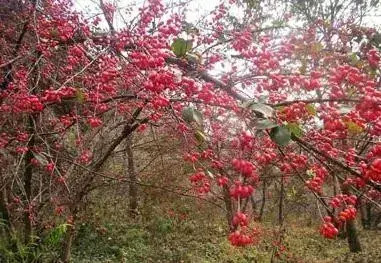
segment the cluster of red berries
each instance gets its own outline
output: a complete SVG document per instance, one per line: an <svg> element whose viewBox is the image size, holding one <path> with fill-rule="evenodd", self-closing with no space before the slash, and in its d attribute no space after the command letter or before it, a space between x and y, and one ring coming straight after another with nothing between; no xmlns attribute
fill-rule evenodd
<svg viewBox="0 0 381 263"><path fill-rule="evenodd" d="M376 49L371 49L373 50L369 50L367 54L367 58L369 63L372 67L377 68L379 65L381 58L380 54L379 53Z"/></svg>
<svg viewBox="0 0 381 263"><path fill-rule="evenodd" d="M226 176L219 176L217 179L217 185L221 187L227 185L229 180Z"/></svg>
<svg viewBox="0 0 381 263"><path fill-rule="evenodd" d="M251 30L246 30L242 32L236 32L234 35L234 40L232 45L234 49L241 52L249 47L252 42L252 33L249 31Z"/></svg>
<svg viewBox="0 0 381 263"><path fill-rule="evenodd" d="M162 15L165 9L164 5L162 4L160 0L148 0L147 2L148 4L143 8L139 8L140 14L140 27L139 29L143 31L156 17L158 17Z"/></svg>
<svg viewBox="0 0 381 263"><path fill-rule="evenodd" d="M206 159L212 158L214 155L213 151L210 149L208 149L201 152L201 158Z"/></svg>
<svg viewBox="0 0 381 263"><path fill-rule="evenodd" d="M145 89L156 93L160 93L166 89L166 88L170 89L174 89L175 88L174 84L175 82L173 74L172 74L168 72L162 72L152 71L149 75L147 80L143 83ZM152 67L156 67L157 64L163 62L164 65L165 61L163 57L162 59L163 61L159 58L149 58L154 61L148 62L151 61L147 59L143 53L137 53L135 56L143 56L145 57L143 58L149 61L145 62L146 63ZM157 59L161 60L160 61L156 61Z"/></svg>
<svg viewBox="0 0 381 263"><path fill-rule="evenodd" d="M356 208L353 206L355 206L357 202L357 198L355 195L339 194L331 199L329 203L330 206L334 208L339 208L344 206L345 208L341 211L340 211L338 215L338 219L343 222L355 219L357 212Z"/></svg>
<svg viewBox="0 0 381 263"><path fill-rule="evenodd" d="M190 176L190 180L193 185L197 188L197 192L200 194L204 194L209 192L210 190L210 183L205 174L203 171L198 171L198 172Z"/></svg>
<svg viewBox="0 0 381 263"><path fill-rule="evenodd" d="M167 20L165 24L161 25L158 29L160 37L167 38L171 35L176 35L180 33L182 28L182 21L178 14L173 14L171 18Z"/></svg>
<svg viewBox="0 0 381 263"><path fill-rule="evenodd" d="M192 152L190 153L186 153L183 158L184 158L185 161L188 161L193 163L197 162L200 157L200 154L197 152Z"/></svg>
<svg viewBox="0 0 381 263"><path fill-rule="evenodd" d="M252 149L254 144L254 138L250 133L246 132L242 132L239 138L240 145L243 150L248 149Z"/></svg>
<svg viewBox="0 0 381 263"><path fill-rule="evenodd" d="M16 152L19 154L23 154L27 152L28 151L28 147L23 146L19 146L17 147L16 148Z"/></svg>
<svg viewBox="0 0 381 263"><path fill-rule="evenodd" d="M365 171L364 177L368 179L372 180L376 182L381 182L381 158L377 158L373 160L369 167L366 168Z"/></svg>
<svg viewBox="0 0 381 263"><path fill-rule="evenodd" d="M343 205L356 205L357 200L357 196L353 195L339 194L331 199L329 203L329 205L333 207L334 208L338 208L342 206Z"/></svg>
<svg viewBox="0 0 381 263"><path fill-rule="evenodd" d="M53 172L55 168L55 164L52 162L49 163L45 165L45 170L51 174L53 174Z"/></svg>
<svg viewBox="0 0 381 263"><path fill-rule="evenodd" d="M230 242L233 246L241 246L241 247L249 245L253 243L253 238L251 235L244 233L239 230L237 230L231 233L230 234L228 238Z"/></svg>
<svg viewBox="0 0 381 263"><path fill-rule="evenodd" d="M247 226L249 222L248 218L246 214L241 212L237 212L234 216L232 222L234 226Z"/></svg>
<svg viewBox="0 0 381 263"><path fill-rule="evenodd" d="M242 185L242 182L238 181L236 181L230 190L230 196L235 199L237 200L240 198L247 198L251 196L254 190L253 186L249 185Z"/></svg>
<svg viewBox="0 0 381 263"><path fill-rule="evenodd" d="M231 147L236 148L240 148L243 150L250 150L253 148L254 144L254 138L250 133L246 132L242 132L239 136L235 137L231 142Z"/></svg>
<svg viewBox="0 0 381 263"><path fill-rule="evenodd" d="M307 180L306 182L306 186L311 190L314 192L319 193L323 192L322 191L322 185L324 181L323 181L321 177L314 176L311 180Z"/></svg>
<svg viewBox="0 0 381 263"><path fill-rule="evenodd" d="M232 164L235 170L241 174L246 177L252 177L254 172L255 172L255 166L250 162L245 160L237 159L233 159L232 162Z"/></svg>
<svg viewBox="0 0 381 263"><path fill-rule="evenodd" d="M366 185L366 183L363 178L357 177L355 178L347 178L343 183L344 187L345 186L351 185L354 186L359 189L364 188Z"/></svg>
<svg viewBox="0 0 381 263"><path fill-rule="evenodd" d="M169 100L166 98L162 96L160 96L156 97L152 102L152 105L154 109L158 109L163 107L167 107L169 104Z"/></svg>
<svg viewBox="0 0 381 263"><path fill-rule="evenodd" d="M197 97L202 101L203 101L206 103L210 103L214 101L215 101L216 97L215 93L213 91L213 85L209 83L206 83L202 85L201 89L198 93Z"/></svg>
<svg viewBox="0 0 381 263"><path fill-rule="evenodd" d="M356 217L357 212L356 208L355 208L351 205L349 206L339 213L338 217L340 221L344 221L343 222L355 219Z"/></svg>
<svg viewBox="0 0 381 263"><path fill-rule="evenodd" d="M288 160L290 165L295 169L300 169L304 168L307 164L307 156L302 154L294 153L288 153L286 159L287 160Z"/></svg>
<svg viewBox="0 0 381 263"><path fill-rule="evenodd" d="M274 149L267 149L260 153L256 153L254 157L257 162L261 165L264 166L269 163L275 161L277 154L272 150Z"/></svg>
<svg viewBox="0 0 381 263"><path fill-rule="evenodd" d="M324 121L324 128L329 131L333 132L342 131L346 130L346 126L342 120L341 119L331 118L325 118Z"/></svg>
<svg viewBox="0 0 381 263"><path fill-rule="evenodd" d="M130 56L132 60L132 63L142 70L146 70L152 68L162 67L165 63L165 58L161 57L156 58L145 54L141 52L137 52L132 52L131 51ZM153 84L148 84L148 81L145 85L146 88L150 89L154 89L154 88Z"/></svg>
<svg viewBox="0 0 381 263"><path fill-rule="evenodd" d="M43 110L44 106L37 96L31 95L14 95L13 98L14 102L12 107L9 107L5 105L1 107L1 111L8 112L13 111L11 112L19 113L26 112L24 113L33 112L38 112Z"/></svg>
<svg viewBox="0 0 381 263"><path fill-rule="evenodd" d="M332 218L328 216L327 216L325 217L324 218L324 222L320 229L320 233L326 238L330 239L334 239L337 236L339 232L337 228L336 228L332 222Z"/></svg>
<svg viewBox="0 0 381 263"><path fill-rule="evenodd" d="M180 84L180 85L184 90L185 93L188 97L193 95L197 93L199 89L198 85L196 83L193 79L190 79L186 77L182 77Z"/></svg>
<svg viewBox="0 0 381 263"><path fill-rule="evenodd" d="M103 123L101 119L97 117L90 117L88 120L88 122L92 128L95 128L101 126Z"/></svg>
<svg viewBox="0 0 381 263"><path fill-rule="evenodd" d="M288 106L283 109L282 110L279 114L280 119L288 121L296 121L300 119L303 119L309 116L311 116L310 115L306 107L306 104L303 102L298 102L300 103L295 103Z"/></svg>
<svg viewBox="0 0 381 263"><path fill-rule="evenodd" d="M84 164L88 164L91 160L92 156L90 151L88 150L86 150L82 152L81 153L78 159L79 162Z"/></svg>
<svg viewBox="0 0 381 263"><path fill-rule="evenodd" d="M212 160L212 162L211 166L216 169L222 169L224 165L223 162L222 162L218 160Z"/></svg>
<svg viewBox="0 0 381 263"><path fill-rule="evenodd" d="M45 91L44 94L41 99L42 102L61 102L62 98L65 98L74 97L76 93L76 91L74 88L70 87L63 87L62 89L56 90L50 89Z"/></svg>
<svg viewBox="0 0 381 263"><path fill-rule="evenodd" d="M361 73L358 68L347 65L343 66L340 66L336 68L335 68L331 71L331 75L329 79L331 83L332 86L337 85L339 85L346 81L353 85L360 86L364 84L365 79L363 75Z"/></svg>
<svg viewBox="0 0 381 263"><path fill-rule="evenodd" d="M364 92L366 95L361 99L360 103L356 106L356 110L358 110L359 115L367 122L375 122L378 120L381 113L381 109L380 109L379 105L381 101L381 91L377 90L378 89L374 87L375 85L371 86L368 86L364 88Z"/></svg>
<svg viewBox="0 0 381 263"><path fill-rule="evenodd" d="M326 177L328 176L328 172L327 171L325 168L318 165L314 165L311 170L313 172L314 176L312 179L306 181L306 186L311 190L317 193L321 193L322 191L322 186L324 182Z"/></svg>

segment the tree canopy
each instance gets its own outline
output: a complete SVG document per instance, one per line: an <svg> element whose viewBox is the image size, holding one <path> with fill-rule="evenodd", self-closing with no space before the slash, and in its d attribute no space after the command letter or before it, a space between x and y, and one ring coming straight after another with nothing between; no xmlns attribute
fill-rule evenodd
<svg viewBox="0 0 381 263"><path fill-rule="evenodd" d="M0 1L0 212L6 235L22 231L26 245L42 232L47 222L63 221L67 223L61 258L63 262L68 262L77 224L85 220L82 214L90 202L89 195L96 190L102 193L102 187L124 182L129 183L131 213L138 211L137 186L144 184L135 168L132 141L146 138L151 129L160 137L169 136L170 157L161 161L171 163L175 158L187 172L177 175L186 179L175 192L219 205L227 219L228 239L233 246L255 245L260 238L259 229L252 223L259 221L262 214L249 205L257 191L267 192L266 181L275 180L280 188L279 213L279 229L283 226L285 189L299 185L320 204L320 234L332 240L342 231L348 232L348 240L351 251L361 250L354 223L361 207L366 203L381 209L381 110L380 35L378 25L365 24L369 16L379 10L379 1L279 1L222 1L207 15L189 23L188 2L146 1L137 9L126 7L116 1L101 0L92 4L95 11L76 9L70 0ZM118 154L121 150L127 153L127 174L114 168L125 161ZM167 189L172 183L159 180L156 186ZM189 185L192 189L191 194L184 189Z"/></svg>

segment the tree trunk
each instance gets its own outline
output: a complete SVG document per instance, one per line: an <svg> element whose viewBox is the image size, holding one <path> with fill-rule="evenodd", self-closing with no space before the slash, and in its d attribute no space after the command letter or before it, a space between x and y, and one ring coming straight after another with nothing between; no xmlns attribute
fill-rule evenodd
<svg viewBox="0 0 381 263"><path fill-rule="evenodd" d="M28 120L29 124L28 131L31 136L28 145L28 150L25 155L24 162L25 167L24 176L24 187L26 198L27 204L30 205L32 200L32 186L33 166L31 165L31 161L33 158L33 154L32 149L34 146L35 141L33 133L33 117L29 115ZM25 244L31 243L32 231L32 222L30 216L31 211L28 206L24 213L24 240Z"/></svg>
<svg viewBox="0 0 381 263"><path fill-rule="evenodd" d="M362 251L360 242L358 236L354 220L350 220L346 222L347 238L349 246L350 251L355 253L358 252Z"/></svg>
<svg viewBox="0 0 381 263"><path fill-rule="evenodd" d="M281 179L281 185L279 201L279 205L278 220L279 225L283 225L284 217L284 177L282 174Z"/></svg>
<svg viewBox="0 0 381 263"><path fill-rule="evenodd" d="M266 186L267 188L266 182L267 181L263 180L262 193L262 199L259 215L259 221L262 221L264 211L266 200Z"/></svg>
<svg viewBox="0 0 381 263"><path fill-rule="evenodd" d="M224 185L223 188L223 198L225 203L226 211L226 217L228 225L230 231L234 231L234 227L232 223L233 215L233 208L230 195L228 186Z"/></svg>
<svg viewBox="0 0 381 263"><path fill-rule="evenodd" d="M61 261L64 263L68 263L70 262L71 252L72 243L74 238L75 230L75 226L73 221L73 224L68 226L68 227L65 239L63 244L61 257Z"/></svg>
<svg viewBox="0 0 381 263"><path fill-rule="evenodd" d="M363 229L367 229L367 223L366 212L366 208L363 203L361 199L358 201L361 202L359 206L360 216L361 222L361 226L362 224Z"/></svg>
<svg viewBox="0 0 381 263"><path fill-rule="evenodd" d="M362 250L356 227L355 222L354 220L350 220L346 222L346 234L348 242L350 252L359 252ZM342 185L342 193L345 194L349 195L351 194L348 187Z"/></svg>
<svg viewBox="0 0 381 263"><path fill-rule="evenodd" d="M9 212L7 207L6 194L6 190L5 185L0 192L0 218L5 225L3 233L8 237L6 238L10 238L11 236L12 227L10 219ZM1 175L1 169L0 171L0 177Z"/></svg>
<svg viewBox="0 0 381 263"><path fill-rule="evenodd" d="M371 208L371 204L370 202L366 202L366 224L368 227L368 229L371 229L372 227L372 217Z"/></svg>
<svg viewBox="0 0 381 263"><path fill-rule="evenodd" d="M130 134L127 139L126 153L127 155L127 168L129 180L129 214L134 218L137 214L138 205L137 188L137 180L134 163L134 159L132 147L132 137Z"/></svg>

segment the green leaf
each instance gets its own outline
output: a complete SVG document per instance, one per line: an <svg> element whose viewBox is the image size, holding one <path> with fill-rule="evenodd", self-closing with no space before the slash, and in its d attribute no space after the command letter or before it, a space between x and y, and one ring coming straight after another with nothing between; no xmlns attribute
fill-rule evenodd
<svg viewBox="0 0 381 263"><path fill-rule="evenodd" d="M344 105L339 108L339 112L342 114L346 114L350 113L353 109L354 108L347 105Z"/></svg>
<svg viewBox="0 0 381 263"><path fill-rule="evenodd" d="M268 118L272 117L274 113L274 109L271 107L265 104L261 103L256 103L252 101L247 101L249 102L245 102L242 106L243 108L247 108L252 110L256 113L261 115L264 118Z"/></svg>
<svg viewBox="0 0 381 263"><path fill-rule="evenodd" d="M177 57L184 57L188 51L189 51L192 49L193 41L191 40L186 40L182 38L178 38L176 39L175 39L171 46L172 50Z"/></svg>
<svg viewBox="0 0 381 263"><path fill-rule="evenodd" d="M285 21L283 20L274 20L273 22L272 20L272 25L275 27L280 27L285 26Z"/></svg>
<svg viewBox="0 0 381 263"><path fill-rule="evenodd" d="M268 96L266 95L260 95L258 98L258 102L263 103L265 103L268 98Z"/></svg>
<svg viewBox="0 0 381 263"><path fill-rule="evenodd" d="M202 113L196 109L194 109L193 112L193 117L194 121L200 125L204 124L203 123Z"/></svg>
<svg viewBox="0 0 381 263"><path fill-rule="evenodd" d="M353 52L349 54L349 58L350 62L353 66L357 66L359 64L360 60L356 53L354 52Z"/></svg>
<svg viewBox="0 0 381 263"><path fill-rule="evenodd" d="M315 175L314 171L312 170L308 170L307 169L306 174L308 177L309 178L313 178Z"/></svg>
<svg viewBox="0 0 381 263"><path fill-rule="evenodd" d="M206 172L208 176L212 179L214 179L214 176L212 172L208 170Z"/></svg>
<svg viewBox="0 0 381 263"><path fill-rule="evenodd" d="M312 104L306 104L305 108L306 108L307 111L310 115L315 116L317 113L315 106Z"/></svg>
<svg viewBox="0 0 381 263"><path fill-rule="evenodd" d="M68 228L69 224L61 224L51 230L44 243L48 245L52 245L54 246L58 244L63 238L67 230L67 226Z"/></svg>
<svg viewBox="0 0 381 263"><path fill-rule="evenodd" d="M207 142L207 138L206 136L202 131L198 130L196 131L195 131L194 135L196 139L200 144L205 142L206 140Z"/></svg>
<svg viewBox="0 0 381 263"><path fill-rule="evenodd" d="M278 126L277 124L272 121L268 119L262 119L258 120L255 124L255 128L258 130L270 129Z"/></svg>
<svg viewBox="0 0 381 263"><path fill-rule="evenodd" d="M34 158L38 160L40 164L41 163L43 165L45 165L49 163L45 156L42 155L38 153L34 152L33 151Z"/></svg>
<svg viewBox="0 0 381 263"><path fill-rule="evenodd" d="M182 117L184 121L188 123L195 122L199 124L200 125L204 124L203 123L202 113L196 109L192 107L186 107L182 112Z"/></svg>
<svg viewBox="0 0 381 263"><path fill-rule="evenodd" d="M319 43L316 43L312 44L311 49L312 47L312 52L317 53L321 52L323 48L323 45L322 44L318 42Z"/></svg>
<svg viewBox="0 0 381 263"><path fill-rule="evenodd" d="M344 122L350 134L355 135L362 133L364 130L363 128L356 123L352 121L347 121L345 122Z"/></svg>
<svg viewBox="0 0 381 263"><path fill-rule="evenodd" d="M76 98L79 103L82 104L85 102L85 95L83 91L80 90L82 89L77 88L76 91Z"/></svg>
<svg viewBox="0 0 381 263"><path fill-rule="evenodd" d="M196 54L193 54L189 53L191 54L186 54L186 58L189 63L197 64L201 64L201 57Z"/></svg>
<svg viewBox="0 0 381 263"><path fill-rule="evenodd" d="M301 137L303 135L303 131L299 124L294 122L290 122L292 123L288 123L286 126L290 132L296 136L297 137Z"/></svg>
<svg viewBox="0 0 381 263"><path fill-rule="evenodd" d="M286 146L289 142L291 139L291 132L284 126L278 126L271 129L270 134L271 139L277 144L281 146Z"/></svg>

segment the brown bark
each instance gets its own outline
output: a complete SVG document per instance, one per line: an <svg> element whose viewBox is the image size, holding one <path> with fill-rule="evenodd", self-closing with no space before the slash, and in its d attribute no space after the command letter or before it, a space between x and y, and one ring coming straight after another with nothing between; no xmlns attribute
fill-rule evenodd
<svg viewBox="0 0 381 263"><path fill-rule="evenodd" d="M266 201L266 190L267 186L266 184L266 180L263 180L262 191L262 199L259 215L259 221L262 221L263 216L264 212L265 205Z"/></svg>
<svg viewBox="0 0 381 263"><path fill-rule="evenodd" d="M362 251L362 250L359 238L358 237L356 226L354 220L350 220L346 222L346 224L347 238L350 251L354 253Z"/></svg>
<svg viewBox="0 0 381 263"><path fill-rule="evenodd" d="M367 225L369 229L372 228L372 213L371 209L372 207L370 203L368 201L366 204L366 215Z"/></svg>
<svg viewBox="0 0 381 263"><path fill-rule="evenodd" d="M224 185L223 190L223 197L226 209L226 217L228 225L230 231L234 231L234 227L232 223L233 215L233 204L232 204L228 186Z"/></svg>
<svg viewBox="0 0 381 263"><path fill-rule="evenodd" d="M127 139L126 153L127 155L127 168L129 180L129 214L133 217L137 215L138 204L137 189L137 180L134 163L134 157L132 147L132 137L130 134Z"/></svg>
<svg viewBox="0 0 381 263"><path fill-rule="evenodd" d="M6 238L10 238L12 229L9 212L7 207L6 192L6 188L4 187L1 188L4 190L0 191L0 218L2 222L5 225L3 233L8 237ZM1 175L1 169L0 171L0 177Z"/></svg>
<svg viewBox="0 0 381 263"><path fill-rule="evenodd" d="M350 252L352 252L354 253L362 251L361 244L358 235L356 227L355 220L348 220L345 226L347 238L348 243ZM342 185L342 193L345 194L350 195L350 191L349 191L348 187Z"/></svg>
<svg viewBox="0 0 381 263"><path fill-rule="evenodd" d="M284 219L284 177L282 174L281 181L281 185L279 201L278 219L278 221L279 225L283 225Z"/></svg>
<svg viewBox="0 0 381 263"><path fill-rule="evenodd" d="M65 238L62 249L61 260L64 263L69 263L70 261L71 253L71 249L75 233L75 229L74 222L73 224L68 226L67 232Z"/></svg>
<svg viewBox="0 0 381 263"><path fill-rule="evenodd" d="M362 199L363 198L360 198L358 199L359 205L360 216L361 222L363 229L367 229L367 223L366 208L364 203Z"/></svg>
<svg viewBox="0 0 381 263"><path fill-rule="evenodd" d="M33 117L29 115L28 119L29 125L28 130L31 135L31 137L28 144L28 150L26 154L25 153L24 163L25 167L24 176L24 187L26 198L28 204L31 204L32 194L32 185L33 167L31 164L31 160L33 159L33 155L32 148L34 147L35 141L33 133ZM30 210L27 208L24 213L24 240L25 244L27 244L31 242L32 232L32 222L30 218Z"/></svg>
<svg viewBox="0 0 381 263"><path fill-rule="evenodd" d="M94 163L92 171L93 173L90 172L82 189L77 195L73 202L74 207L70 210L75 212L73 212L73 222L75 222L76 216L78 212L78 208L82 201L84 196L89 192L90 187L96 176L94 173L98 172L100 170L116 148L129 136L140 126L138 125L148 122L148 119L146 118L141 121L137 123L135 122L142 110L142 108L138 108L134 113L132 118L129 122L124 128L122 132L111 144L106 151L103 156ZM62 249L61 260L65 263L71 262L70 261L71 248L75 233L74 225L69 227Z"/></svg>

